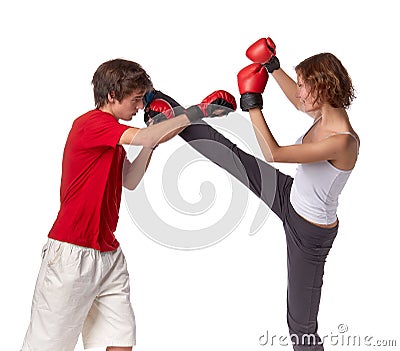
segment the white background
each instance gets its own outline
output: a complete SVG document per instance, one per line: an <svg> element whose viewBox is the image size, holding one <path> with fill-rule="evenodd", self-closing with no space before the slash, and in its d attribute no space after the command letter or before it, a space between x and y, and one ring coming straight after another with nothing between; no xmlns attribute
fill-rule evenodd
<svg viewBox="0 0 400 351"><path fill-rule="evenodd" d="M338 56L351 74L358 96L349 112L351 120L361 139L359 162L340 200L340 231L327 262L319 319L320 335L336 334L339 323L348 324L349 334L400 341L398 330L399 297L398 276L398 212L399 186L398 182L399 94L398 18L394 1L364 1L357 5L351 1L256 1L224 2L205 0L194 3L186 1L33 1L21 0L2 3L0 16L1 54L0 96L2 101L0 137L1 147L1 287L0 292L1 350L19 350L29 321L31 298L40 263L40 252L59 207L59 185L63 147L73 119L93 107L91 78L98 65L109 59L121 57L141 63L150 75L156 87L166 92L185 105L196 103L215 89L226 89L239 98L236 83L236 73L249 62L244 53L247 47L260 37L270 36L274 39L282 66L294 78L293 67L303 59L316 53L328 51ZM128 260L132 286L132 301L137 321L137 350L263 350L257 341L262 334L286 335L286 253L283 230L275 216L271 215L260 232L252 238L247 234L257 202L252 196L249 209L239 227L225 240L207 249L192 251L177 251L154 243L137 229L122 202L117 236ZM271 129L281 144L292 143L309 125L312 120L291 108L272 78L264 94L265 110ZM161 173L155 154L148 175ZM293 174L295 165L276 165L282 170ZM141 113L133 120L132 125L143 126Z"/></svg>

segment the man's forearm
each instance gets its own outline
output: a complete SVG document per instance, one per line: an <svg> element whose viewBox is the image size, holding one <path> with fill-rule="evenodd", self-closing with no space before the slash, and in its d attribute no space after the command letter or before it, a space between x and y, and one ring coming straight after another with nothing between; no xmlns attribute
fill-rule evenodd
<svg viewBox="0 0 400 351"><path fill-rule="evenodd" d="M119 144L137 145L142 146L148 148L153 148L162 142L166 142L176 135L191 123L188 118L184 113L176 117L155 125L150 125L149 127L140 129L136 128L130 128L125 131L121 137Z"/></svg>
<svg viewBox="0 0 400 351"><path fill-rule="evenodd" d="M152 148L147 148L143 147L139 154L132 163L127 159L125 159L123 171L123 186L130 190L134 190L140 182L144 175L147 169L150 162L153 150Z"/></svg>

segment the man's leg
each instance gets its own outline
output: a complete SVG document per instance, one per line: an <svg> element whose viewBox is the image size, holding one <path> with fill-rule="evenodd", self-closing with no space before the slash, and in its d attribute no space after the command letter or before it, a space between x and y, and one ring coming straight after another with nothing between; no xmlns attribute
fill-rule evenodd
<svg viewBox="0 0 400 351"><path fill-rule="evenodd" d="M21 350L62 351L73 351L76 344L88 311L96 295L96 288L95 277L93 273L93 266L82 259L79 247L50 239L43 249L43 261L36 285L32 304L31 321Z"/></svg>
<svg viewBox="0 0 400 351"><path fill-rule="evenodd" d="M135 318L130 299L130 281L125 258L120 246L116 251L104 252L100 253L102 265L102 279L97 291L97 295L85 320L82 331L82 338L85 349L89 348L102 347L107 346L107 350L131 350L135 344L136 338L136 329Z"/></svg>

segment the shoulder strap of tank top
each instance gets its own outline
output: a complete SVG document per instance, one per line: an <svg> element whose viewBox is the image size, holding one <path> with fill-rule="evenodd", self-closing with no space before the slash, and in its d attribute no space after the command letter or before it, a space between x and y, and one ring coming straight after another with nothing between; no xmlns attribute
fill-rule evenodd
<svg viewBox="0 0 400 351"><path fill-rule="evenodd" d="M358 139L353 133L349 132L335 132L334 135L337 134L341 135L342 134L349 135L353 137L356 141L357 145L357 150L359 150L359 141Z"/></svg>
<svg viewBox="0 0 400 351"><path fill-rule="evenodd" d="M300 138L303 139L310 131L313 127L322 117L322 114L320 117L316 118L310 127Z"/></svg>

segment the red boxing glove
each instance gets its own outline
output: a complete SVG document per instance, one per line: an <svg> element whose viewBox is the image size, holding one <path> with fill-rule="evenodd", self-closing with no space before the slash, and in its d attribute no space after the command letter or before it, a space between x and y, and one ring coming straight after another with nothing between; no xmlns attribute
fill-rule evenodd
<svg viewBox="0 0 400 351"><path fill-rule="evenodd" d="M200 104L189 107L186 111L186 114L190 121L193 123L205 117L211 117L222 116L227 114L236 110L237 106L235 98L231 94L226 91L222 90L217 90L212 93L202 100Z"/></svg>
<svg viewBox="0 0 400 351"><path fill-rule="evenodd" d="M262 109L263 105L262 93L264 92L266 84L268 80L268 73L265 67L259 63L254 63L247 66L240 71L237 76L239 91L241 95L240 106L243 111L247 111L251 108L258 108Z"/></svg>
<svg viewBox="0 0 400 351"><path fill-rule="evenodd" d="M174 99L158 90L153 90L151 97L147 102L145 109L144 118L146 125L155 124L168 119L172 118L185 112L184 108L177 102Z"/></svg>
<svg viewBox="0 0 400 351"><path fill-rule="evenodd" d="M270 37L266 38L262 38L258 40L249 47L246 52L246 56L255 63L259 63L265 65L265 66L270 74L276 69L280 68L280 64L278 59L276 56L276 46L272 39Z"/></svg>
<svg viewBox="0 0 400 351"><path fill-rule="evenodd" d="M164 100L160 99L155 99L157 100L152 101L150 105L150 110L154 117L153 118L153 122L155 118L156 117L161 114L160 119L164 120L169 119L175 117L175 115L171 105Z"/></svg>
<svg viewBox="0 0 400 351"><path fill-rule="evenodd" d="M269 38L262 38L258 40L249 47L246 52L246 56L251 60L256 63L264 64L270 61L271 57L276 55L276 46L272 39L268 37Z"/></svg>
<svg viewBox="0 0 400 351"><path fill-rule="evenodd" d="M240 94L249 93L263 93L268 80L268 73L264 66L258 63L254 63L247 66L240 71L237 76L238 83L239 89Z"/></svg>

